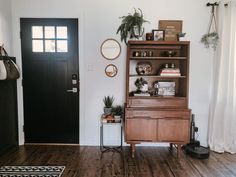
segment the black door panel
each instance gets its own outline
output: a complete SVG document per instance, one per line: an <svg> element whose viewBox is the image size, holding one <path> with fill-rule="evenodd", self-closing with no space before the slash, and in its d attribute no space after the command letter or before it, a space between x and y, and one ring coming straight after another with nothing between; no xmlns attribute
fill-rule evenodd
<svg viewBox="0 0 236 177"><path fill-rule="evenodd" d="M78 81L76 84L72 84L72 75L75 74L78 76L78 19L27 19L23 18L21 21L21 35L22 55L23 77L24 110L25 138L25 143L79 143L79 93L67 92L73 87L79 90Z"/></svg>

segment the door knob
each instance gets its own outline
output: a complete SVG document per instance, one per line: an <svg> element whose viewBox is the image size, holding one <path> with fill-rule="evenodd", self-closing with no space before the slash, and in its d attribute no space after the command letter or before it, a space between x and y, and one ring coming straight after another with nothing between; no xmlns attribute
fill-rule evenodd
<svg viewBox="0 0 236 177"><path fill-rule="evenodd" d="M78 91L78 89L73 87L72 90L67 90L67 92L77 93Z"/></svg>

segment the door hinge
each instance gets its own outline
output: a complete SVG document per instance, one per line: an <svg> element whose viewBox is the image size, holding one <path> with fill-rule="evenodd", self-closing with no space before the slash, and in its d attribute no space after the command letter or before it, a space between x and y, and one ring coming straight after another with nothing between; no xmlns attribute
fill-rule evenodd
<svg viewBox="0 0 236 177"><path fill-rule="evenodd" d="M25 128L23 124L23 128L22 126L23 130L23 132L25 132Z"/></svg>
<svg viewBox="0 0 236 177"><path fill-rule="evenodd" d="M23 78L21 84L22 86L23 88Z"/></svg>
<svg viewBox="0 0 236 177"><path fill-rule="evenodd" d="M20 30L20 39L22 39L22 32Z"/></svg>

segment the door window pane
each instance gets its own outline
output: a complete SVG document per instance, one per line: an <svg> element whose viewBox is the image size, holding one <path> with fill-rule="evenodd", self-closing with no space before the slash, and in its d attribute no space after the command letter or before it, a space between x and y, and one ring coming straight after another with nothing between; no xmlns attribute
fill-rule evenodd
<svg viewBox="0 0 236 177"><path fill-rule="evenodd" d="M55 40L45 40L45 52L55 52Z"/></svg>
<svg viewBox="0 0 236 177"><path fill-rule="evenodd" d="M33 40L32 43L32 48L33 52L43 52L43 40Z"/></svg>
<svg viewBox="0 0 236 177"><path fill-rule="evenodd" d="M46 39L51 38L55 38L55 27L53 26L46 26L44 27L45 33L45 38L48 38Z"/></svg>
<svg viewBox="0 0 236 177"><path fill-rule="evenodd" d="M43 27L41 26L32 26L32 38L43 38Z"/></svg>
<svg viewBox="0 0 236 177"><path fill-rule="evenodd" d="M68 52L68 49L67 40L57 40L57 52Z"/></svg>
<svg viewBox="0 0 236 177"><path fill-rule="evenodd" d="M57 27L57 38L67 39L67 27L63 26L59 27Z"/></svg>

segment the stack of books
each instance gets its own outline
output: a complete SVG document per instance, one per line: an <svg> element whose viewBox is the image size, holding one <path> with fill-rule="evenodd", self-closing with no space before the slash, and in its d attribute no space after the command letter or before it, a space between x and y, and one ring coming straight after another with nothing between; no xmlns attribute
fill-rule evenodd
<svg viewBox="0 0 236 177"><path fill-rule="evenodd" d="M163 68L165 69L161 69L160 74L160 76L181 76L180 69L178 68Z"/></svg>
<svg viewBox="0 0 236 177"><path fill-rule="evenodd" d="M158 82L158 95L167 96L174 96L175 94L175 82Z"/></svg>

